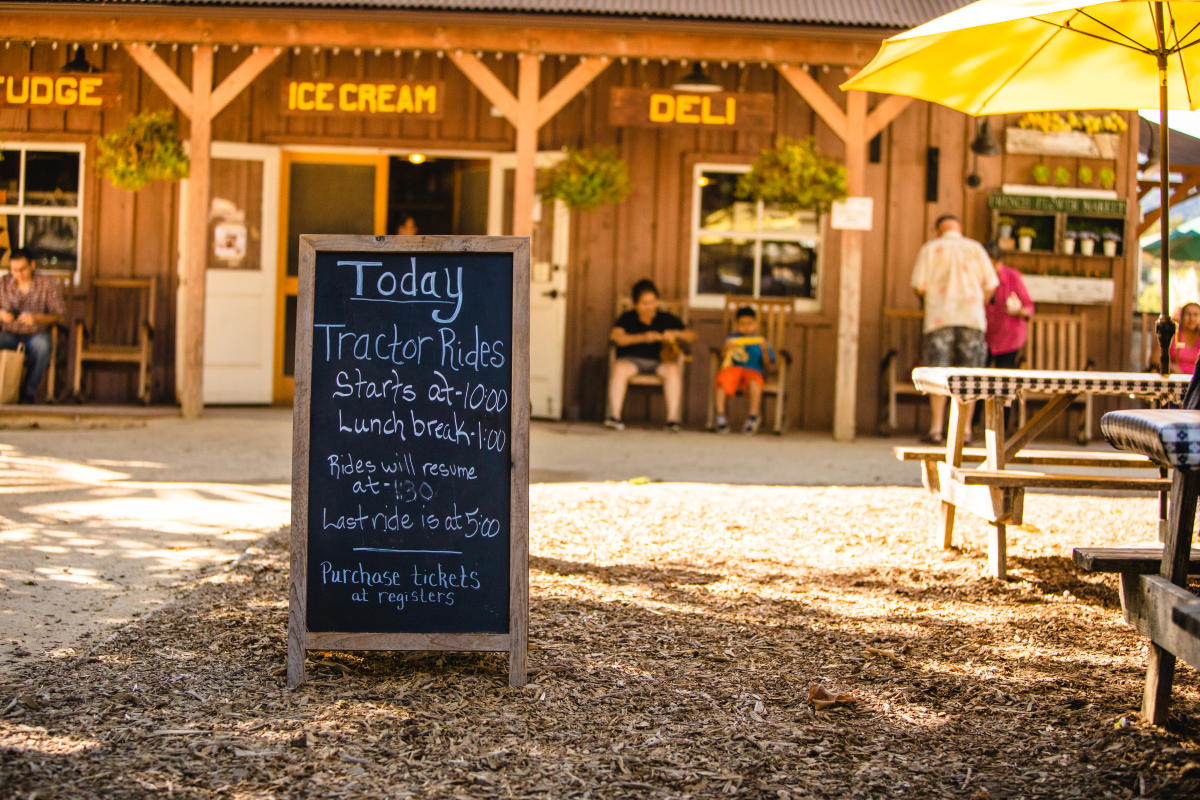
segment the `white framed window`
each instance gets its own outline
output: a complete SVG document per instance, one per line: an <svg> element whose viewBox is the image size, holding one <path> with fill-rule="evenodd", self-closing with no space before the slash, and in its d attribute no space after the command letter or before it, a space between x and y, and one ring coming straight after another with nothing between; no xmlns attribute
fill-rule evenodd
<svg viewBox="0 0 1200 800"><path fill-rule="evenodd" d="M821 237L819 217L813 212L789 211L761 202L739 199L736 195L737 180L750 168L744 165L698 163L694 168L692 186L692 205L690 301L693 306L720 308L724 293L760 297L792 297L798 311L819 311Z"/></svg>
<svg viewBox="0 0 1200 800"><path fill-rule="evenodd" d="M79 263L84 181L83 170L85 146L81 144L0 142L0 247L4 248L2 260L6 265L8 252L17 246L30 250L38 268L49 272L72 273L77 271Z"/></svg>

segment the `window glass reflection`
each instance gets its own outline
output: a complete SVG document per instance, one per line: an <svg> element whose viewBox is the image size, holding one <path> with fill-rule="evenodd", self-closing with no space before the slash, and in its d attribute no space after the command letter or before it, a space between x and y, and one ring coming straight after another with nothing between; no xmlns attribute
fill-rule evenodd
<svg viewBox="0 0 1200 800"><path fill-rule="evenodd" d="M41 152L32 150L26 152L25 181L25 204L39 206L55 206L76 207L79 203L80 154L76 152Z"/></svg>
<svg viewBox="0 0 1200 800"><path fill-rule="evenodd" d="M816 249L815 242L777 241L764 241L760 277L760 295L811 298L817 297Z"/></svg>
<svg viewBox="0 0 1200 800"><path fill-rule="evenodd" d="M753 294L753 274L754 266L753 243L748 241L713 238L700 241L698 262L699 266L697 288L700 293L733 294Z"/></svg>
<svg viewBox="0 0 1200 800"><path fill-rule="evenodd" d="M753 231L757 228L756 211L756 203L738 199L736 195L736 189L739 173L704 172L699 179L701 187L701 209L700 226L706 230L723 231Z"/></svg>
<svg viewBox="0 0 1200 800"><path fill-rule="evenodd" d="M815 236L817 232L816 216L812 212L804 211L790 211L771 205L764 206L762 222L762 231L766 233Z"/></svg>
<svg viewBox="0 0 1200 800"><path fill-rule="evenodd" d="M24 245L34 255L36 267L54 270L74 270L76 266L76 259L78 236L78 219L73 216L38 216L30 215L25 217Z"/></svg>
<svg viewBox="0 0 1200 800"><path fill-rule="evenodd" d="M19 181L21 152L16 150L0 150L0 204L15 205L19 204Z"/></svg>

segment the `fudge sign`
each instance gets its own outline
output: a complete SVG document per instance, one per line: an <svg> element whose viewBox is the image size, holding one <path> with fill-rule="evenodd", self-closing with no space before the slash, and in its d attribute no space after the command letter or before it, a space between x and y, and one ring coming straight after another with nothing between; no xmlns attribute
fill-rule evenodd
<svg viewBox="0 0 1200 800"><path fill-rule="evenodd" d="M523 683L527 609L528 331L528 242L514 237L303 236L298 297L289 684L302 683L305 649L509 650L511 682Z"/></svg>

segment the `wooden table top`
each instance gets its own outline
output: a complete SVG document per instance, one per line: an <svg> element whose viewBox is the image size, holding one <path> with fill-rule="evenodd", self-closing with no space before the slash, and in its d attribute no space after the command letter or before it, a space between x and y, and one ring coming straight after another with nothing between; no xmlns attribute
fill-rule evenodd
<svg viewBox="0 0 1200 800"><path fill-rule="evenodd" d="M1155 373L1132 372L1022 370L983 368L937 367L916 367L912 374L914 384L921 392L951 396L960 401L976 400L991 397L1011 398L1023 394L1063 394L1086 393L1108 395L1132 394L1181 401L1191 380L1190 375L1172 375L1165 377Z"/></svg>

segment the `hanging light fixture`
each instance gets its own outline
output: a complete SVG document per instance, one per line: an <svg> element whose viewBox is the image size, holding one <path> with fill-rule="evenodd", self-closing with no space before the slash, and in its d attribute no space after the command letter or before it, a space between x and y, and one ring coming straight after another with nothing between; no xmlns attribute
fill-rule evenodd
<svg viewBox="0 0 1200 800"><path fill-rule="evenodd" d="M672 90L687 92L718 92L723 91L724 87L716 83L706 75L700 63L693 62L692 69L684 78L672 85Z"/></svg>
<svg viewBox="0 0 1200 800"><path fill-rule="evenodd" d="M970 148L974 153L984 156L993 156L998 155L1001 151L1000 146L990 130L989 120L985 119L980 126L975 138L971 143Z"/></svg>
<svg viewBox="0 0 1200 800"><path fill-rule="evenodd" d="M64 73L96 73L100 71L99 69L87 61L84 47L76 45L72 58L59 70Z"/></svg>

